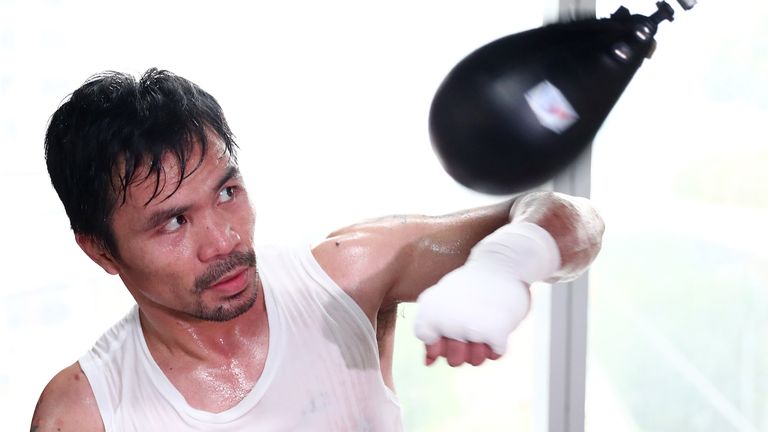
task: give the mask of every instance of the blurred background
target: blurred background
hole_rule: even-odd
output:
[[[470,1],[287,1],[269,5],[247,2],[163,1],[104,2],[75,0],[0,0],[0,333],[4,354],[0,360],[0,430],[27,430],[40,391],[55,373],[79,358],[102,332],[129,310],[132,300],[120,283],[88,260],[75,244],[66,217],[46,174],[42,143],[47,120],[65,97],[93,73],[109,69],[139,74],[156,65],[195,81],[219,100],[239,141],[241,166],[257,211],[258,243],[314,242],[341,226],[366,218],[397,213],[439,214],[503,200],[460,188],[443,172],[428,143],[427,117],[432,95],[448,70],[470,51],[501,36],[539,26],[556,8],[555,2]],[[757,0],[704,1],[660,28],[656,53],[640,70],[594,142],[591,179],[592,197],[608,224],[603,251],[591,271],[588,314],[585,430],[594,432],[717,431],[768,431],[768,325],[767,178],[768,148],[763,137],[768,111],[768,29],[768,7]],[[411,307],[401,307],[394,376],[409,431],[541,431],[548,363],[542,359],[541,348],[549,343],[538,311],[545,286],[535,286],[533,313],[512,336],[506,358],[479,368],[423,367],[423,348],[410,332]],[[606,17],[622,4],[639,13],[652,13],[655,2],[597,0],[597,16]]]
[[[639,71],[594,142],[592,168],[592,195],[608,223],[603,252],[591,271],[586,397],[586,431],[768,431],[768,245],[768,153],[764,129],[768,115],[768,53],[767,4],[757,1],[702,1],[689,13],[678,9],[675,21],[659,27],[657,52]],[[597,0],[598,17],[612,12],[618,3]],[[647,10],[650,1],[623,1],[632,11]],[[612,418],[615,422],[609,429],[600,425]]]

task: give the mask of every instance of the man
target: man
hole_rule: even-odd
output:
[[[281,431],[401,431],[400,410],[390,389],[394,320],[397,303],[419,299],[420,311],[416,321],[416,334],[427,343],[427,364],[442,356],[453,366],[498,358],[504,352],[506,338],[528,310],[528,284],[540,279],[554,281],[574,278],[588,266],[599,250],[604,224],[586,200],[549,193],[531,193],[514,201],[439,217],[403,216],[378,219],[338,230],[312,248],[253,247],[254,214],[236,162],[236,145],[216,99],[192,83],[169,72],[150,69],[139,81],[120,73],[97,74],[76,91],[52,116],[46,136],[46,158],[51,180],[64,205],[79,247],[108,273],[120,276],[138,306],[99,339],[93,349],[54,377],[42,393],[31,424],[36,431],[227,431],[250,430]]]

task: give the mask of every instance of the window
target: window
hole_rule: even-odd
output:
[[[590,432],[692,431],[697,432],[760,431],[768,429],[768,353],[764,343],[768,328],[768,257],[766,251],[768,211],[767,164],[764,125],[768,115],[768,31],[765,27],[768,9],[761,1],[702,2],[688,13],[678,9],[675,22],[660,24],[656,53],[640,69],[595,141],[592,166],[592,197],[602,210],[608,225],[603,252],[591,271],[586,430]],[[632,12],[644,13],[654,10],[651,1],[623,1]],[[618,2],[599,1],[598,16],[606,16],[618,7]]]
[[[62,99],[95,72],[111,69],[137,73],[156,65],[192,79],[219,99],[241,146],[240,161],[257,210],[257,236],[259,243],[316,240],[338,227],[366,218],[393,213],[416,212],[436,214],[494,202],[500,198],[472,194],[453,183],[439,166],[427,139],[427,113],[433,93],[445,75],[465,54],[498,37],[540,25],[543,14],[541,5],[506,1],[446,2],[439,1],[370,3],[347,1],[220,5],[207,1],[131,2],[130,8],[87,0],[34,2],[7,0],[0,3],[0,144],[5,154],[0,160],[0,195],[4,199],[0,216],[2,287],[0,294],[0,337],[6,348],[0,369],[0,404],[12,415],[1,418],[2,430],[23,430],[28,427],[35,401],[46,382],[59,370],[77,360],[106,329],[126,312],[133,302],[117,278],[107,276],[78,249],[46,172],[41,148],[47,120]],[[412,336],[407,319],[400,322],[395,373],[410,430],[507,430],[517,421],[519,430],[530,430],[535,368],[531,319],[512,338],[508,360],[476,369],[421,368],[422,348]]]

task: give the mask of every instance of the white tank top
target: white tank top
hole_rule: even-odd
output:
[[[134,307],[124,318],[104,334],[79,362],[92,388],[106,431],[176,432],[181,431],[403,431],[400,409],[395,397],[384,383],[381,375],[377,342],[372,325],[358,305],[324,272],[307,247],[297,248],[257,248],[257,265],[263,287],[270,331],[268,354],[262,375],[251,391],[234,407],[217,414],[191,407],[163,373],[150,354],[140,326],[138,308]]]

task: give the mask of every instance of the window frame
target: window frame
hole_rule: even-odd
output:
[[[540,305],[537,320],[541,343],[536,355],[544,366],[544,372],[539,380],[540,394],[536,402],[537,409],[535,430],[551,432],[584,432],[585,425],[586,372],[589,277],[587,272],[574,281],[541,288],[539,297]],[[588,147],[580,157],[567,169],[554,178],[550,185],[553,190],[571,195],[589,198],[591,186],[591,147]],[[549,10],[554,10],[545,17],[545,22],[562,22],[580,18],[595,18],[596,0],[550,0]]]

